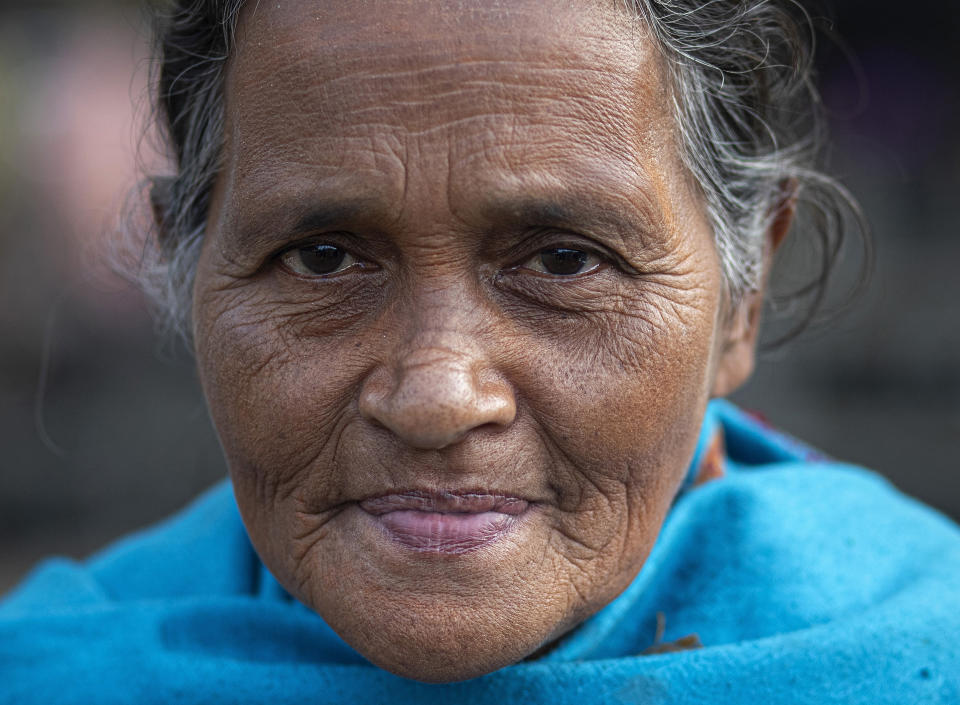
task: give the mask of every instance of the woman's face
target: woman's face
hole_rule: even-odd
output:
[[[371,661],[404,676],[433,681],[464,680],[516,662],[571,628],[615,597],[642,567],[692,455],[704,406],[730,363],[719,265],[702,207],[681,166],[665,75],[643,30],[608,2],[377,0],[364,2],[247,3],[226,83],[226,143],[195,287],[196,344],[203,385],[226,453],[240,509],[257,551],[278,580]]]

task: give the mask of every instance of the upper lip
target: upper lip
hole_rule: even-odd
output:
[[[460,491],[406,490],[388,493],[362,500],[359,505],[364,511],[377,516],[396,511],[409,510],[442,513],[468,513],[497,512],[513,515],[521,514],[529,505],[528,501],[519,497],[495,491]]]

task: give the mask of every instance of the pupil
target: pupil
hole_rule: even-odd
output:
[[[588,257],[588,253],[581,250],[562,248],[553,248],[542,251],[540,255],[541,264],[548,273],[559,275],[570,275],[578,273],[586,264]]]
[[[345,251],[336,246],[325,244],[318,244],[299,248],[298,252],[303,265],[315,274],[328,274],[336,271],[343,261],[346,255]]]

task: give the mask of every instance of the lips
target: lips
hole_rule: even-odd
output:
[[[529,508],[529,502],[520,498],[503,494],[483,492],[442,492],[408,491],[367,499],[360,502],[360,508],[372,517],[393,541],[415,551],[457,555],[476,550],[499,539],[511,530]]]

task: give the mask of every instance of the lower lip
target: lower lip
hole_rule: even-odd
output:
[[[520,516],[494,511],[471,513],[453,513],[412,510],[396,510],[373,517],[393,541],[418,552],[457,555],[470,552],[497,541],[513,529],[520,521]]]

